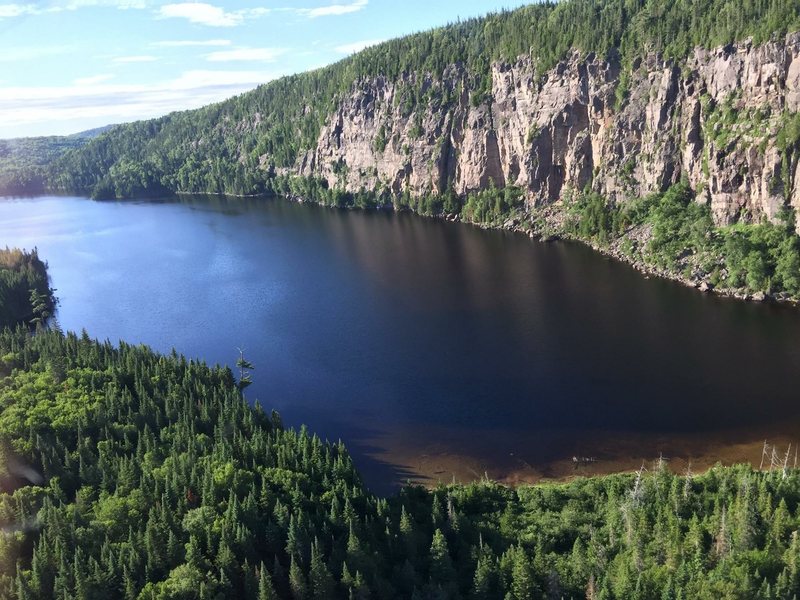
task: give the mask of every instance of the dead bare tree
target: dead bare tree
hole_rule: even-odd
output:
[[[791,444],[789,444],[784,459],[782,470],[782,479],[786,479],[788,475],[788,464],[791,448]]]
[[[659,457],[655,465],[655,470],[659,472],[666,468],[666,463],[668,463],[670,459],[664,457],[663,452],[659,452]]]
[[[635,481],[633,490],[631,492],[631,501],[634,506],[638,506],[641,502],[642,490],[642,485],[643,475],[647,470],[643,462],[641,466],[637,473],[636,479]]]
[[[686,471],[685,476],[683,495],[684,499],[688,498],[689,491],[691,490],[691,486],[693,475],[691,468],[691,461],[689,461]]]
[[[767,462],[769,463],[769,471],[780,470],[782,478],[786,479],[788,476],[792,444],[789,444],[783,457],[780,456],[777,446],[769,444],[765,439],[762,449],[761,458],[759,466],[759,471],[763,471]],[[793,468],[797,469],[798,448],[795,444],[795,451]]]
[[[772,446],[772,449],[770,459],[770,471],[771,473],[775,468],[779,468],[783,465],[780,461],[776,446]]]

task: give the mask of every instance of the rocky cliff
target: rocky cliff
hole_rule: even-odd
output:
[[[747,41],[710,50],[697,48],[684,62],[667,61],[654,53],[629,64],[574,53],[546,73],[538,73],[530,57],[492,65],[490,100],[475,101],[467,90],[467,72],[454,65],[439,79],[409,76],[393,82],[381,77],[358,81],[323,126],[316,147],[302,156],[293,172],[325,178],[330,186],[352,191],[387,187],[397,193],[409,189],[412,195],[440,191],[450,185],[461,195],[493,184],[523,188],[530,206],[556,203],[572,191],[590,188],[614,203],[662,190],[685,177],[701,202],[709,202],[717,224],[774,217],[785,204],[800,208],[800,168],[781,140],[792,114],[800,108],[800,34],[795,33],[759,46]],[[408,110],[403,98],[410,88],[427,99],[427,109]]]

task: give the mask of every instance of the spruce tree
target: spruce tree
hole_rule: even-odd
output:
[[[259,569],[258,594],[258,600],[277,600],[278,597],[273,586],[271,577],[266,568],[263,562],[262,562]]]
[[[289,581],[291,593],[294,600],[307,600],[310,596],[308,590],[308,584],[305,575],[302,570],[297,559],[293,556],[291,560],[289,575]]]

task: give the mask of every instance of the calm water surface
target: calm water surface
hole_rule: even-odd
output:
[[[371,486],[379,490],[427,468],[416,465],[438,455],[427,476],[449,474],[453,463],[468,461],[473,474],[482,469],[501,477],[520,467],[546,475],[574,454],[609,461],[661,452],[698,455],[768,437],[790,439],[800,421],[800,310],[740,303],[705,296],[672,283],[644,277],[577,244],[538,244],[522,236],[397,214],[336,211],[279,200],[199,199],[158,202],[100,203],[78,198],[45,198],[0,201],[0,245],[40,248],[61,302],[58,317],[63,329],[86,330],[94,337],[145,343],[162,352],[172,349],[214,363],[233,363],[239,346],[257,366],[249,396],[279,410],[288,424],[305,423],[324,436],[345,439]]]

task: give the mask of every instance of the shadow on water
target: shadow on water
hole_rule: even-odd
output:
[[[377,433],[363,430],[354,432],[347,443],[348,450],[352,456],[356,467],[369,488],[373,493],[383,496],[387,496],[397,491],[404,485],[409,482],[419,483],[423,485],[432,481],[427,475],[411,468],[379,457],[386,454],[386,448],[379,445],[366,443],[362,440],[373,438]]]
[[[165,353],[173,348],[211,363],[232,364],[242,346],[256,367],[251,393],[282,413],[288,425],[304,423],[324,437],[344,440],[372,489],[385,490],[409,478],[426,477],[429,482],[490,476],[511,481],[574,473],[573,456],[597,457],[599,464],[629,469],[663,454],[700,462],[751,457],[763,437],[787,443],[800,432],[800,343],[800,309],[755,305],[702,295],[673,282],[643,278],[638,272],[574,243],[534,243],[523,236],[387,212],[347,212],[277,200],[186,197],[160,202],[93,202],[77,198],[42,198],[0,202],[3,244],[40,248],[61,299],[59,318],[63,329],[86,330],[94,337],[145,343]]]

